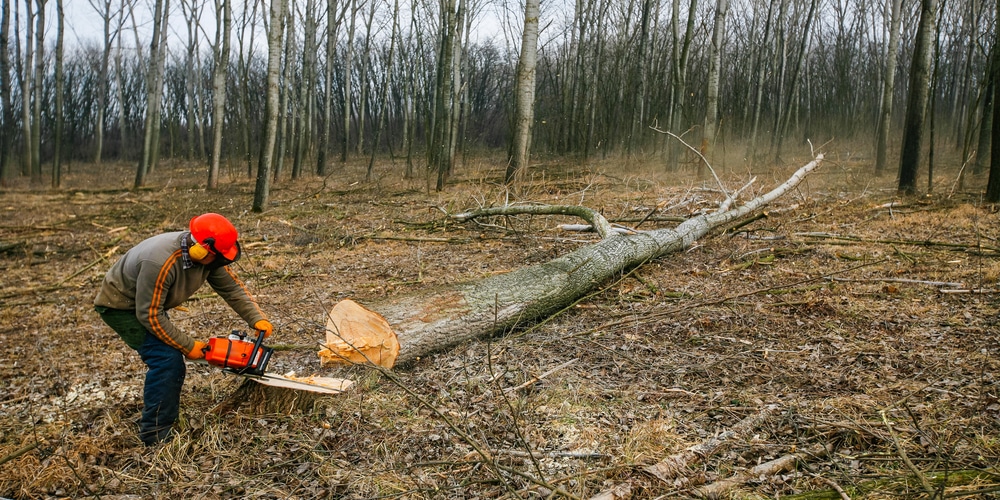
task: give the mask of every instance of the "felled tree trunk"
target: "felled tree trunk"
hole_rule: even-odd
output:
[[[823,158],[821,153],[812,161],[795,172],[788,180],[771,191],[737,208],[726,210],[732,200],[726,200],[722,205],[724,211],[697,216],[682,223],[673,229],[663,229],[626,235],[610,232],[599,242],[550,261],[473,282],[462,283],[367,304],[368,307],[384,316],[398,336],[400,346],[397,364],[407,364],[427,355],[469,340],[493,335],[519,325],[543,318],[563,308],[621,272],[667,254],[685,249],[712,229],[739,219],[763,207],[795,187],[806,175],[819,166]],[[502,207],[499,213],[512,214],[528,212],[532,207]],[[473,213],[457,216],[465,221],[479,214]],[[498,214],[497,209],[491,209],[487,214]]]

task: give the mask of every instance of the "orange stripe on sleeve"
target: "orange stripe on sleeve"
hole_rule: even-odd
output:
[[[169,334],[160,323],[158,311],[161,307],[164,299],[165,289],[165,282],[172,268],[181,254],[181,250],[177,250],[167,259],[161,268],[154,286],[153,296],[148,313],[150,325],[155,335],[166,344],[176,349],[182,350],[184,348],[174,339]]]

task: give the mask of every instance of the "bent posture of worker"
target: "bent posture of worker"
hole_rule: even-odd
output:
[[[148,238],[131,249],[109,269],[95,301],[95,308],[103,320],[133,349],[138,352],[147,367],[143,394],[144,404],[139,426],[139,437],[148,446],[169,439],[172,427],[178,416],[181,389],[186,373],[184,358],[195,360],[204,357],[205,342],[195,340],[171,322],[167,311],[180,305],[193,295],[206,281],[249,326],[268,335],[272,334],[273,327],[243,284],[228,266],[240,258],[241,252],[237,229],[221,214],[207,213],[191,218],[189,231],[165,233]]]

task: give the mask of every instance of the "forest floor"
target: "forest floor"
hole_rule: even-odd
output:
[[[716,184],[686,173],[609,161],[574,165],[543,161],[513,194],[500,188],[504,163],[481,160],[460,166],[445,191],[428,192],[423,181],[401,180],[400,166],[377,168],[378,181],[364,183],[364,164],[341,166],[335,175],[277,182],[266,213],[251,213],[252,181],[226,178],[220,191],[205,192],[203,167],[167,162],[151,175],[149,189],[132,190],[132,165],[72,166],[62,189],[32,188],[20,179],[0,193],[0,494],[12,498],[588,498],[613,488],[618,498],[725,497],[900,498],[997,495],[1000,490],[1000,283],[1000,226],[995,208],[980,201],[985,178],[970,178],[967,190],[954,190],[955,174],[944,167],[934,194],[900,199],[891,177],[873,178],[868,163],[828,156],[819,170],[767,208],[767,215],[733,231],[715,230],[686,251],[657,259],[596,288],[590,296],[548,320],[487,340],[470,342],[395,370],[393,377],[363,367],[321,368],[316,352],[329,308],[344,297],[364,302],[482,277],[549,260],[597,240],[595,234],[560,231],[556,225],[580,220],[535,216],[457,223],[446,214],[508,202],[585,205],[624,225],[652,230],[715,207],[722,199]],[[348,378],[357,382],[349,391],[266,412],[251,404],[220,412],[242,380],[207,366],[189,364],[175,439],[162,445],[144,448],[135,433],[145,366],[93,312],[92,300],[107,268],[131,246],[158,232],[184,229],[191,216],[210,210],[228,215],[240,229],[246,256],[234,267],[277,326],[272,371]],[[246,327],[207,286],[172,318],[183,328],[206,338]],[[770,189],[810,159],[803,156],[779,168],[755,170],[751,193]],[[749,181],[748,168],[719,173],[731,191]],[[646,467],[669,458],[682,466],[661,480]]]

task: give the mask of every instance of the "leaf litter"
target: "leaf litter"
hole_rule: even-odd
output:
[[[16,185],[4,191],[0,232],[0,350],[0,496],[15,498],[81,497],[320,498],[524,498],[556,496],[586,498],[617,488],[634,498],[687,497],[728,478],[741,478],[726,494],[752,499],[841,490],[853,498],[932,496],[934,487],[949,494],[986,495],[1000,483],[1000,405],[997,386],[1000,224],[975,192],[897,199],[889,179],[868,179],[862,165],[841,164],[813,176],[796,192],[767,207],[768,215],[730,232],[716,231],[689,249],[629,271],[556,316],[498,337],[472,342],[395,370],[391,376],[362,367],[322,368],[315,351],[323,336],[326,312],[340,299],[369,300],[483,277],[553,258],[596,239],[595,235],[559,231],[560,217],[515,217],[463,224],[448,220],[444,213],[514,201],[559,204],[583,203],[618,221],[646,219],[640,228],[667,227],[722,198],[688,174],[596,163],[585,166],[546,164],[546,176],[508,194],[497,186],[503,170],[485,162],[470,164],[441,194],[387,172],[373,184],[356,183],[365,165],[349,165],[319,188],[315,179],[279,182],[265,214],[249,213],[253,182],[238,179],[211,193],[187,179],[200,179],[200,167],[168,162],[154,178],[167,180],[153,189],[130,190],[130,165],[106,165],[100,174],[76,165],[59,192]],[[160,447],[144,448],[136,436],[144,367],[92,310],[92,300],[104,272],[126,249],[154,233],[183,229],[191,215],[215,210],[233,217],[248,251],[236,269],[277,325],[272,372],[353,379],[357,384],[342,395],[318,398],[307,408],[262,414],[245,407],[221,414],[210,411],[237,391],[240,380],[207,367],[189,365],[176,437]],[[207,287],[172,317],[184,330],[206,337],[246,327]],[[697,457],[668,482],[644,471],[666,458],[723,437],[725,442],[710,454]],[[830,452],[800,457],[796,468],[745,478],[753,467],[818,446]],[[773,406],[774,410],[745,432],[731,432],[735,425]],[[738,173],[723,179],[741,186]]]

